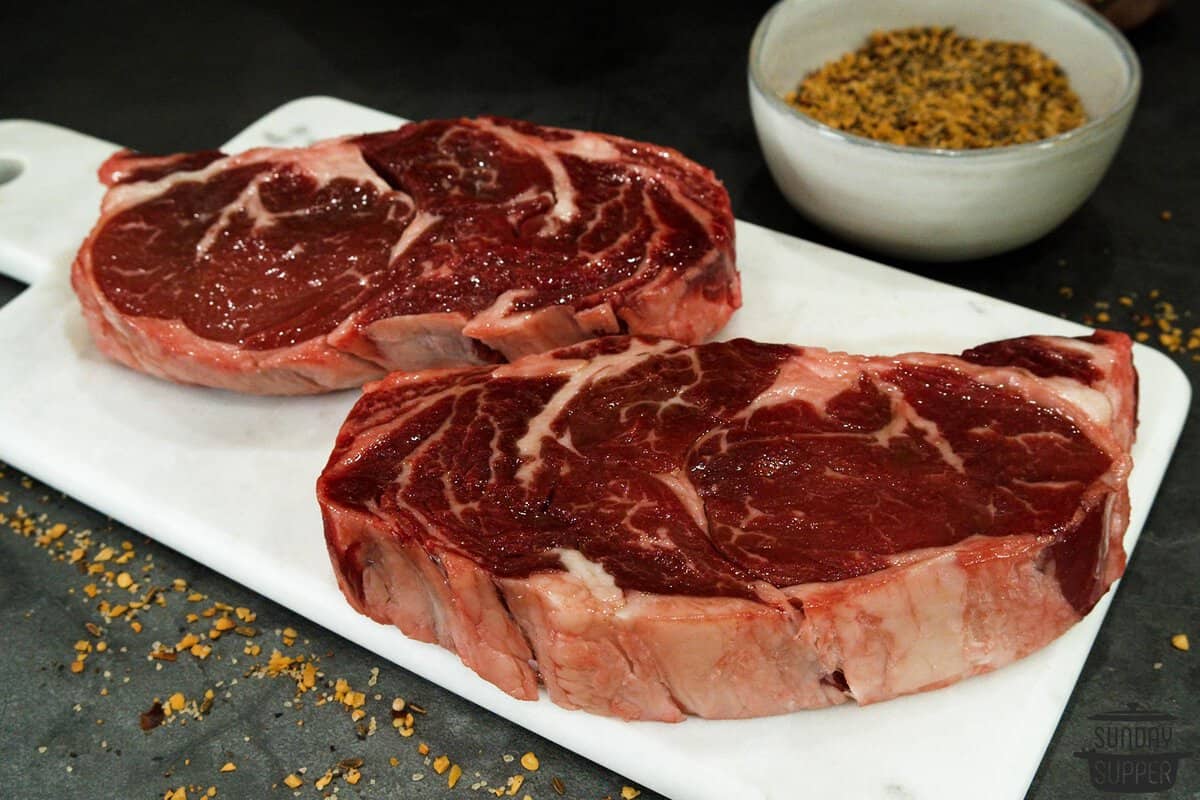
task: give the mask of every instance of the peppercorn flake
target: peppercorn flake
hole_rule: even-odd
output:
[[[783,99],[803,113],[827,125],[851,134],[903,146],[956,149],[973,149],[1011,145],[1042,140],[1079,127],[1087,120],[1081,102],[1060,65],[1030,44],[982,40],[959,35],[949,27],[918,27],[874,32],[862,48],[831,61],[809,75]]]

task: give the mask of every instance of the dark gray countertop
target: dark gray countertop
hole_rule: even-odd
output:
[[[0,480],[0,512],[33,535],[1,532],[0,651],[0,797],[153,798],[184,786],[190,799],[215,786],[219,798],[287,797],[282,778],[305,767],[303,796],[318,796],[313,781],[346,759],[363,759],[360,782],[349,785],[345,765],[324,791],[354,797],[442,797],[448,792],[431,759],[444,753],[464,770],[456,790],[502,786],[513,774],[527,776],[516,797],[556,798],[555,777],[569,798],[618,798],[627,781],[367,653],[146,538],[9,469]],[[204,5],[40,4],[7,16],[5,47],[0,48],[0,115],[49,121],[151,153],[214,147],[275,106],[304,95],[329,94],[412,118],[494,113],[666,143],[713,168],[729,188],[737,217],[853,252],[799,218],[778,194],[760,157],[747,108],[744,65],[750,35],[765,3],[727,4],[717,11],[690,6],[531,4],[471,6],[436,3],[415,11],[398,4],[388,12],[335,4],[214,3]],[[1116,299],[1137,293],[1136,309],[1149,310],[1152,289],[1181,312],[1186,328],[1200,326],[1200,72],[1200,7],[1181,3],[1130,36],[1145,66],[1145,88],[1126,142],[1095,196],[1056,232],[1017,252],[967,265],[896,264],[921,274],[1082,322],[1103,302],[1113,303],[1111,327],[1134,331],[1135,323]],[[1194,403],[1179,448],[1085,670],[1029,794],[1034,798],[1094,798],[1085,762],[1074,752],[1096,745],[1094,715],[1134,704],[1173,715],[1171,749],[1196,755],[1183,761],[1171,797],[1200,797],[1200,654],[1173,649],[1170,636],[1185,631],[1200,648],[1200,484],[1191,465],[1200,458],[1200,428]],[[90,554],[128,540],[135,554],[122,569],[143,584],[167,588],[139,617],[141,633],[118,621],[93,634],[84,626],[103,623],[84,588],[96,580],[65,559],[81,530],[92,530]],[[356,722],[343,704],[307,693],[298,704],[292,678],[246,675],[272,649],[315,657],[325,680],[343,679],[366,693],[363,720]],[[198,624],[186,620],[218,602],[253,610],[256,637],[227,633],[204,660],[185,655],[172,664],[147,657],[155,640],[172,645]],[[200,701],[212,689],[212,707],[198,720],[185,711],[147,733],[138,716],[175,692]],[[390,703],[397,695],[423,707],[409,739],[391,729]],[[1185,352],[1174,357],[1198,388],[1200,362]],[[81,639],[94,647],[80,674],[69,671]],[[58,522],[71,529],[61,539],[37,541]],[[517,758],[535,752],[541,768],[525,771]],[[381,730],[371,736],[358,729],[374,715]],[[299,639],[287,648],[282,631],[291,625]],[[257,659],[242,651],[256,642],[264,651]],[[21,289],[4,281],[5,300]],[[779,780],[797,781],[781,763]],[[429,765],[416,743],[430,745]]]

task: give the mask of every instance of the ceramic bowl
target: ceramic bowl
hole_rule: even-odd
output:
[[[1072,0],[782,0],[763,17],[752,40],[748,68],[751,111],[766,162],[783,195],[804,215],[841,237],[882,253],[915,259],[945,261],[977,258],[1009,250],[1037,239],[1058,225],[1087,199],[1107,169],[1128,126],[1140,88],[1141,74],[1136,54],[1121,33],[1098,13]],[[1089,121],[1077,129],[1034,143],[974,150],[925,149],[888,144],[838,131],[798,111],[782,100],[809,72],[849,51],[859,49],[874,30],[936,25],[952,27],[970,37],[1029,42],[1059,62],[1081,100]]]

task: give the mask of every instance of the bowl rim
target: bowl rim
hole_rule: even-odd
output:
[[[1140,62],[1130,42],[1108,19],[1080,0],[1050,0],[1073,11],[1102,32],[1115,48],[1125,65],[1128,79],[1124,92],[1108,111],[1078,127],[1051,137],[1035,141],[995,147],[961,149],[920,147],[894,144],[846,132],[823,123],[797,109],[767,87],[761,64],[763,44],[772,19],[783,6],[805,0],[778,0],[759,21],[750,44],[747,69],[753,90],[782,112],[828,138],[840,140],[849,145],[931,159],[985,159],[1043,152],[1068,144],[1089,140],[1115,126],[1135,103],[1140,93],[1142,74]]]

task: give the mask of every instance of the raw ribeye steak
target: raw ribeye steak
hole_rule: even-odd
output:
[[[615,137],[495,118],[417,122],[393,131],[325,141],[300,149],[262,148],[230,156],[215,151],[155,157],[119,152],[102,166],[99,177],[109,187],[99,220],[77,255],[71,276],[93,336],[102,352],[130,367],[176,381],[270,394],[311,393],[358,385],[390,371],[499,362],[608,334],[627,332],[699,342],[720,328],[741,302],[728,194],[711,172],[668,148]]]
[[[450,647],[474,670],[517,698],[535,698],[540,677],[555,703],[628,718],[679,721],[686,713],[721,719],[771,714],[846,702],[870,703],[934,688],[1000,667],[1050,642],[1086,614],[1122,571],[1137,387],[1128,337],[1101,331],[1085,339],[1030,337],[986,344],[956,356],[921,354],[868,357],[742,340],[693,346],[629,336],[600,339],[502,365],[393,375],[369,386],[345,423],[317,487],[331,559],[343,592],[355,608],[416,638]]]

